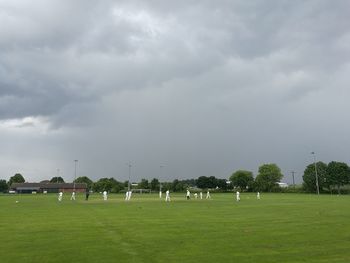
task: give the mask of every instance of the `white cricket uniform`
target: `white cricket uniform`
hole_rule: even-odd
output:
[[[191,199],[190,198],[190,191],[188,189],[186,195],[187,200]]]
[[[211,198],[210,195],[209,191],[207,191],[206,198],[206,199],[210,199]]]
[[[198,197],[198,195],[199,194],[195,193],[194,194],[195,199],[199,198]]]
[[[162,193],[163,192],[159,191],[159,196],[160,200],[162,197]]]
[[[170,193],[168,189],[166,192],[166,196],[165,200],[166,202],[170,202]]]
[[[200,199],[203,199],[203,194],[204,193],[200,192]]]
[[[107,197],[108,199],[107,195],[107,191],[104,191],[103,193],[103,197],[104,201],[107,201]]]
[[[257,197],[258,201],[260,198],[260,194],[261,193],[257,192]]]
[[[240,194],[237,190],[236,195],[236,201],[240,201]]]
[[[59,192],[58,199],[58,201],[62,201],[63,195],[63,193],[61,192]]]
[[[71,200],[76,200],[75,196],[75,192],[73,190],[71,197],[70,201]]]

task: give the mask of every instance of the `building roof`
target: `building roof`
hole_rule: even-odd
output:
[[[72,189],[74,188],[74,184],[72,183],[13,183],[11,186],[12,189],[14,189],[29,190],[34,189]],[[87,187],[88,186],[84,183],[75,183],[75,188],[78,189],[86,189]]]

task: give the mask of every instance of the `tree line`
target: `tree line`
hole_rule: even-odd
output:
[[[170,182],[160,182],[156,177],[151,180],[143,179],[137,183],[136,189],[149,189],[150,191],[169,190],[173,192],[182,192],[189,188],[210,189],[214,189],[224,191],[235,189],[242,191],[254,191],[269,192],[280,191],[279,183],[283,177],[281,170],[275,163],[261,165],[258,170],[258,174],[254,177],[253,172],[245,170],[236,170],[229,178],[229,182],[225,179],[220,179],[213,176],[201,176],[196,179],[192,179],[180,180],[176,179]],[[350,168],[346,163],[342,162],[332,161],[328,164],[321,162],[313,163],[309,164],[304,171],[302,188],[299,190],[303,192],[316,192],[316,170],[318,180],[319,190],[322,192],[331,192],[335,189],[339,194],[341,191],[341,187],[350,183]],[[86,183],[88,188],[96,192],[101,192],[105,190],[109,192],[118,193],[127,189],[129,184],[128,181],[121,182],[112,177],[110,178],[101,178],[95,182],[83,175],[75,180],[76,183]],[[0,180],[0,192],[6,192],[13,183],[22,183],[26,181],[21,174],[17,173],[6,182],[6,180]],[[63,177],[52,177],[50,183],[64,183]]]
[[[309,164],[305,169],[303,177],[303,187],[306,191],[311,192],[317,192],[316,185],[316,170],[317,174],[319,188],[320,192],[327,192],[332,193],[334,189],[339,195],[341,192],[341,188],[342,186],[350,184],[350,169],[347,163],[342,162],[332,161],[327,164],[323,162],[319,161],[320,162]]]

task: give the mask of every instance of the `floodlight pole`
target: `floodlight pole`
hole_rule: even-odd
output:
[[[77,169],[77,164],[78,160],[74,160],[75,164],[75,175],[73,185],[73,189],[75,193],[75,184]]]
[[[295,171],[291,171],[292,175],[293,182],[293,186],[295,189],[295,182],[294,177]]]
[[[161,165],[160,166],[160,178],[159,182],[160,192],[162,191],[162,186],[161,182],[162,174],[162,168],[165,166]]]
[[[316,191],[319,196],[319,186],[318,177],[317,170],[316,159],[315,152],[311,152],[312,156],[313,154],[314,162],[315,171],[316,183]]]
[[[129,178],[128,183],[128,191],[130,191],[130,184],[131,172],[131,168],[132,166],[129,162],[128,167]]]

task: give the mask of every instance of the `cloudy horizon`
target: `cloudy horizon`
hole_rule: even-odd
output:
[[[283,182],[292,183],[291,171],[295,171],[297,182],[301,182],[303,171],[313,160],[310,152],[314,151],[318,160],[328,163],[333,160],[348,162],[350,125],[347,121],[350,72],[350,32],[349,1],[312,0],[308,1],[243,1],[185,1],[167,2],[154,0],[142,1],[57,1],[13,1],[0,0],[0,126],[1,146],[0,179],[8,179],[19,171],[30,182],[49,179],[59,174],[68,182],[74,179],[74,160],[78,159],[77,176],[87,176],[94,180],[104,177],[113,177],[121,181],[128,180],[128,163],[132,164],[132,181],[158,178],[162,181],[210,176],[227,179],[237,169],[251,170],[256,175],[259,166],[265,163],[277,163],[284,175]]]

